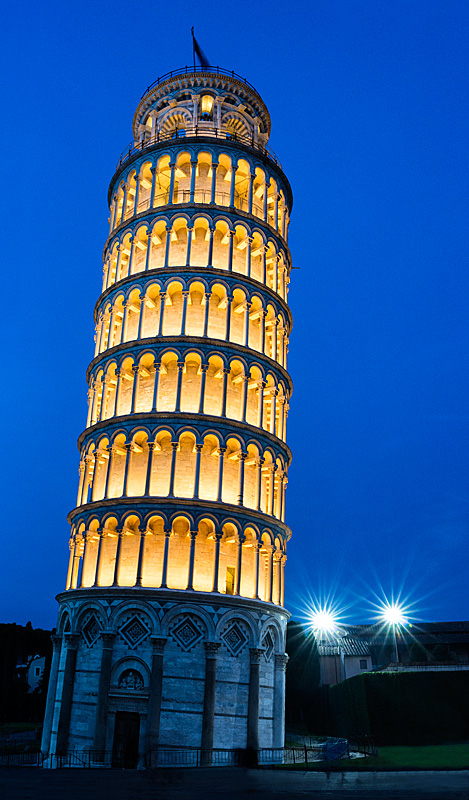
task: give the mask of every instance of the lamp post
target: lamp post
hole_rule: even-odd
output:
[[[397,639],[397,628],[405,625],[407,621],[404,615],[402,607],[394,603],[386,603],[382,610],[382,620],[392,628],[396,657],[396,663],[399,663],[399,655]]]
[[[345,679],[345,666],[342,662],[342,653],[340,644],[337,635],[339,618],[335,611],[329,607],[318,607],[313,609],[310,615],[310,622],[315,638],[319,644],[325,644],[333,638],[337,645],[337,655],[334,654],[334,660],[335,682],[337,685],[343,678],[339,678],[337,668],[337,656],[339,657]]]

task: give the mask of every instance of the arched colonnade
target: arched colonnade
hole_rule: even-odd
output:
[[[284,520],[284,503],[287,480],[287,465],[285,456],[255,440],[245,441],[235,434],[224,435],[216,431],[200,433],[186,425],[176,432],[168,426],[162,426],[153,432],[141,427],[131,432],[121,431],[99,435],[86,443],[81,454],[77,506],[110,498],[129,497],[162,497],[195,499],[241,506]]]
[[[260,230],[247,224],[220,217],[214,219],[197,211],[192,216],[188,213],[170,217],[159,217],[151,221],[143,221],[131,229],[125,230],[109,242],[105,250],[103,270],[103,291],[126,277],[155,269],[165,269],[184,266],[191,267],[214,268],[242,274],[255,280],[270,288],[286,301],[288,290],[290,266],[287,250],[276,241]]]
[[[290,393],[290,387],[284,379],[260,363],[250,364],[248,359],[215,352],[206,355],[196,350],[187,349],[182,352],[176,348],[166,347],[161,354],[150,350],[138,356],[133,354],[124,355],[96,365],[89,377],[87,428],[104,420],[135,413],[157,412],[202,414],[241,421],[267,431],[285,442]]]
[[[289,213],[284,190],[277,175],[270,173],[261,162],[233,154],[221,153],[209,148],[201,150],[193,148],[177,153],[166,153],[160,156],[155,155],[135,165],[121,177],[116,188],[112,190],[110,206],[110,232],[123,223],[138,214],[156,208],[172,204],[208,204],[234,208],[255,216],[272,227],[286,240],[288,235]]]
[[[202,517],[196,521],[189,516],[176,514],[169,520],[158,514],[152,515],[144,522],[137,513],[129,513],[119,522],[116,516],[109,515],[101,521],[95,517],[86,523],[77,521],[73,526],[70,542],[70,556],[66,589],[87,587],[136,586],[200,591],[243,596],[283,605],[284,579],[284,567],[286,559],[286,544],[282,537],[267,529],[261,531],[255,526],[228,519],[219,522],[209,517]]]
[[[220,339],[251,348],[268,356],[286,368],[290,323],[285,313],[258,293],[242,286],[231,287],[215,279],[209,283],[196,279],[174,279],[167,280],[163,286],[158,282],[150,282],[144,287],[129,287],[103,302],[96,325],[95,356],[110,348],[128,341],[165,336],[195,336]]]

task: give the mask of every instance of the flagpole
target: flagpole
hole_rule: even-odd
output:
[[[194,73],[195,71],[195,65],[196,67],[195,60],[195,52],[194,33],[194,27],[192,27],[191,30],[192,37],[193,51],[193,59]]]

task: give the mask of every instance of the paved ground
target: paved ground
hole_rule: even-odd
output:
[[[304,800],[308,798],[326,800],[469,800],[469,771],[452,772],[336,773],[330,774],[267,770],[257,771],[227,768],[163,770],[142,772],[113,770],[78,770],[74,769],[48,770],[21,768],[0,768],[0,797],[4,800],[213,800],[234,800],[240,798],[256,800]]]

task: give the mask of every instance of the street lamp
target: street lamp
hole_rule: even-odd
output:
[[[407,624],[407,620],[404,614],[403,608],[398,603],[386,603],[382,609],[381,616],[382,620],[389,626],[392,628],[395,648],[396,656],[396,663],[399,663],[399,654],[397,640],[397,628],[405,626]]]
[[[310,618],[311,626],[315,634],[322,634],[326,639],[329,634],[331,634],[336,631],[338,623],[338,619],[336,615],[332,610],[325,608],[319,608],[312,611]]]
[[[311,610],[309,617],[310,624],[315,638],[318,644],[324,643],[331,639],[337,634],[338,628],[339,618],[335,611],[330,607],[316,607]],[[338,684],[339,680],[337,665],[337,658],[335,654],[334,657],[335,682]],[[341,650],[338,638],[337,645],[339,659],[341,660]]]

